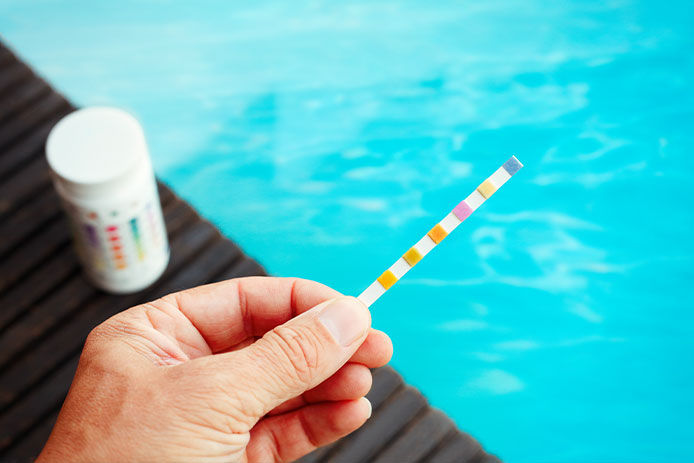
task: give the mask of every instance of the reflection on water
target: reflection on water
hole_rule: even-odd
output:
[[[376,326],[390,332],[397,348],[393,362],[412,383],[493,451],[510,461],[637,461],[650,456],[679,461],[694,457],[694,443],[685,411],[694,409],[692,369],[682,364],[692,357],[692,240],[691,182],[694,115],[692,11],[685,2],[613,1],[594,3],[497,0],[477,3],[404,1],[219,3],[212,8],[162,4],[95,7],[88,3],[69,10],[49,2],[30,14],[24,1],[0,5],[0,25],[7,38],[59,87],[82,104],[105,103],[128,107],[144,121],[159,174],[276,274],[318,279],[349,294],[357,294],[512,153],[527,166],[372,309]]]

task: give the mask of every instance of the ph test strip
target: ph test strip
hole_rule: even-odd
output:
[[[524,166],[513,156],[475,189],[467,198],[462,201],[424,236],[375,281],[357,297],[368,307],[369,307],[401,278],[428,253],[466,219],[516,173]]]

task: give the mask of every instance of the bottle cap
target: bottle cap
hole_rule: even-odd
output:
[[[62,119],[51,129],[46,144],[46,156],[56,184],[68,194],[79,196],[95,196],[118,192],[131,178],[143,169],[148,173],[151,168],[144,133],[138,121],[131,115],[123,110],[107,107],[88,107],[71,113]]]

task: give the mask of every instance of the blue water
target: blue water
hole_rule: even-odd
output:
[[[357,294],[512,153],[527,165],[502,190],[373,307],[374,324],[390,334],[396,347],[392,365],[491,451],[512,462],[641,462],[694,460],[693,286],[694,104],[694,10],[686,1],[405,1],[179,2],[3,1],[0,5],[0,32],[27,60],[79,105],[109,104],[128,108],[144,122],[158,174],[275,274],[315,278],[349,294]]]

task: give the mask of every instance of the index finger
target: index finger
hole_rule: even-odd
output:
[[[338,291],[314,281],[296,278],[260,277],[246,277],[200,286],[163,297],[175,305],[197,330],[207,343],[213,353],[221,352],[237,345],[247,339],[261,336],[266,332],[324,301],[341,295]]]

